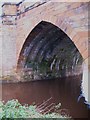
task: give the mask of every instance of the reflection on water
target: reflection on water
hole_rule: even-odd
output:
[[[79,97],[80,93],[81,77],[83,76],[79,75],[81,76],[76,76],[65,78],[54,80],[47,80],[37,81],[21,83],[3,83],[2,87],[3,95],[2,97],[4,101],[10,100],[13,99],[18,99],[22,104],[27,103],[27,104],[31,104],[35,102],[36,104],[40,104],[51,97],[54,98],[50,101],[53,103],[60,103],[62,104],[61,108],[65,109],[64,108],[69,110],[70,111],[70,115],[75,118],[79,118],[83,117],[87,118],[88,116],[88,112],[86,106],[82,102],[78,102],[77,104],[78,95]]]

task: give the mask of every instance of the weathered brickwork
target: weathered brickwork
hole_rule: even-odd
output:
[[[16,16],[12,16],[11,24],[8,24],[7,20],[8,21],[10,21],[11,17],[11,16],[7,18],[7,16],[3,16],[3,34],[2,32],[3,38],[3,48],[5,48],[3,51],[3,72],[6,71],[11,71],[15,68],[16,68],[17,63],[20,52],[25,41],[30,32],[34,29],[34,27],[42,21],[46,21],[51,23],[55,25],[61,29],[69,36],[76,46],[80,52],[87,64],[88,58],[90,59],[90,55],[89,51],[88,46],[90,46],[90,43],[88,38],[88,34],[90,31],[88,28],[88,7],[89,3],[87,2],[52,2],[52,0],[49,1],[41,4],[42,3],[38,3],[34,5],[36,6],[33,5],[34,8],[27,6],[30,8],[26,9],[27,3],[26,5],[20,4],[22,5],[7,5],[2,7],[4,7],[3,9],[5,13],[6,14],[13,15],[17,14]],[[89,64],[90,66],[90,62],[88,62]],[[7,63],[8,60],[8,65]],[[42,5],[39,5],[40,4]],[[6,24],[5,22],[6,21]]]
[[[1,14],[6,15],[16,15],[17,9],[17,8],[16,4],[5,3],[4,5],[3,3],[2,9],[3,7],[2,11],[3,13]]]
[[[0,75],[2,75],[2,23],[1,25],[2,21],[0,18]]]
[[[7,26],[3,25],[2,30],[2,49],[3,47],[2,52],[2,71],[5,71],[3,72],[5,73],[2,72],[2,75],[6,75],[11,73],[12,72],[13,73],[12,69],[13,70],[14,70],[16,66],[16,26],[12,25],[14,26],[8,26],[10,25]]]

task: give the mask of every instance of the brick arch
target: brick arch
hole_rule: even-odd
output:
[[[19,56],[19,55],[23,45],[26,39],[29,34],[35,27],[37,25],[42,21],[44,21],[49,22],[58,27],[65,32],[68,36],[74,43],[77,48],[81,54],[84,60],[86,60],[87,59],[89,55],[88,54],[88,37],[87,20],[87,6],[88,4],[86,3],[81,3],[83,2],[79,3],[73,3],[72,6],[70,2],[70,4],[69,7],[71,6],[71,7],[69,11],[68,5],[69,3],[63,3],[63,9],[61,4],[60,4],[62,9],[59,8],[59,9],[55,11],[53,10],[55,7],[55,10],[57,6],[56,2],[54,6],[54,3],[47,3],[46,6],[43,6],[40,8],[33,9],[32,11],[28,12],[26,16],[24,17],[23,25],[27,20],[28,26],[26,29],[25,25],[21,26],[24,28],[25,27],[24,31],[23,40],[22,38],[20,42],[20,39],[17,39],[18,46],[17,51],[17,61]],[[35,14],[33,19],[32,20],[29,16],[28,19],[30,19],[30,24],[29,22],[28,24],[29,20],[26,19],[28,14],[28,16],[34,14],[34,12],[37,10],[35,9],[39,10],[39,12],[38,11],[36,16],[36,14]],[[46,7],[47,6],[48,6],[47,9],[48,7],[53,6],[53,8],[49,13],[49,10],[47,15],[43,9],[47,8]],[[41,10],[42,12],[44,14],[40,14],[42,13],[40,12]],[[19,18],[22,19],[23,19],[23,18]],[[59,15],[58,13],[59,11]]]
[[[74,43],[83,57],[87,64],[88,62],[89,64],[89,71],[90,69],[90,61],[89,63],[90,57],[90,53],[88,48],[90,48],[90,43],[88,39],[90,31],[90,30],[88,27],[88,9],[90,5],[88,2],[51,2],[54,0],[49,0],[51,1],[48,1],[44,4],[36,5],[32,8],[28,9],[21,13],[21,11],[17,16],[16,9],[17,5],[15,8],[15,16],[11,16],[10,15],[13,11],[10,9],[12,9],[12,4],[10,4],[11,8],[10,7],[7,13],[6,11],[6,16],[2,16],[3,23],[2,27],[3,27],[2,31],[3,41],[7,47],[5,47],[5,49],[3,52],[5,55],[3,59],[3,76],[5,72],[5,76],[9,72],[11,75],[13,71],[14,74],[14,70],[16,70],[17,63],[19,56],[21,50],[26,39],[30,32],[34,29],[36,25],[42,21],[46,21],[51,23],[55,25],[64,31]],[[7,43],[10,45],[9,49]],[[7,63],[7,59],[8,61],[8,66]],[[19,9],[21,10],[21,6]],[[2,66],[0,69],[2,70]],[[10,10],[12,11],[11,13]],[[10,18],[12,17],[12,19]],[[7,42],[6,41],[7,39]]]
[[[56,25],[52,23],[49,21],[50,22],[44,21],[42,21],[36,25],[35,26],[31,31],[28,36],[24,42],[22,46],[22,48],[19,55],[18,64],[19,66],[19,61],[22,61],[20,60],[24,61],[24,56],[23,58],[22,54],[25,49],[25,47],[29,45],[31,40],[32,42],[35,36],[36,37],[39,33],[40,32],[43,30],[40,28],[41,27],[40,24],[42,25],[43,23],[44,25],[46,24],[50,25],[49,24],[57,28],[62,31],[62,34],[63,32],[66,36],[67,39],[68,37],[71,41],[70,37],[66,34],[66,28],[65,28],[62,30],[59,25]],[[78,50],[79,52],[79,50],[76,45],[75,45]],[[74,43],[72,40],[73,44],[74,44]],[[39,29],[38,27],[39,26]],[[66,25],[66,27],[67,27],[67,26]],[[39,30],[40,29],[42,30]],[[65,30],[65,31],[64,32],[64,30]],[[64,37],[64,36],[63,35],[63,37]],[[82,55],[81,54],[81,56],[82,56]]]
[[[55,21],[53,21],[54,19],[50,20],[46,20],[46,22],[49,22],[54,25],[61,29],[66,35],[67,33],[67,35],[73,42],[81,54],[84,60],[85,59],[86,59],[87,56],[85,56],[82,54],[82,50],[83,48],[78,46],[80,46],[78,43],[78,42],[81,38],[81,35],[80,37],[81,33],[80,35],[76,30],[74,30],[71,26],[66,23],[65,24],[65,20],[64,22],[61,21],[60,23],[60,20],[58,24],[57,20]],[[27,37],[24,41],[24,42],[22,42],[20,50],[18,53],[18,59],[19,57],[19,56],[24,44],[25,44],[26,39],[29,37],[27,35]],[[34,24],[33,27],[29,33],[29,34],[33,32],[33,31],[40,22],[41,22],[43,21],[39,21],[39,22]],[[84,36],[84,35],[83,34],[83,36]]]

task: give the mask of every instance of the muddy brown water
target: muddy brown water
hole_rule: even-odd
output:
[[[81,87],[81,83],[82,75],[80,75],[78,76],[69,77],[65,78],[61,78],[49,80],[43,80],[30,82],[20,83],[2,83],[2,98],[6,103],[9,100],[14,99],[18,99],[20,103],[25,104],[30,104],[28,105],[35,103],[39,105],[39,104],[43,103],[43,102],[51,97],[52,97],[51,101],[49,102],[57,104],[59,103],[63,104],[61,106],[62,109],[66,109],[68,110],[70,115],[74,118],[88,118],[88,111],[86,107],[83,103],[79,102],[79,104],[77,101],[78,97],[80,94],[81,90],[80,85]]]

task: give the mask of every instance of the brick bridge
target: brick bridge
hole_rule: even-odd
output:
[[[45,1],[42,1],[34,3],[29,3],[21,2],[17,4],[13,3],[4,3],[2,6],[3,11],[2,18],[2,25],[1,29],[2,33],[2,66],[0,69],[1,71],[2,69],[2,75],[4,75],[13,74],[16,70],[16,68],[20,54],[21,51],[28,36],[34,29],[38,24],[44,21],[45,22],[50,23],[55,26],[56,26],[62,30],[73,42],[81,54],[85,62],[90,66],[90,64],[88,61],[90,58],[89,48],[90,48],[89,34],[88,19],[88,12],[89,4],[88,2],[89,0],[82,2],[53,2],[53,0],[49,0]]]

